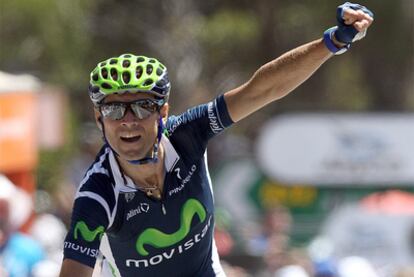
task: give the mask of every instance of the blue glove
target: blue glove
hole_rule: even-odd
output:
[[[364,6],[358,4],[354,4],[349,2],[347,2],[342,5],[338,6],[337,11],[337,18],[338,28],[335,32],[335,38],[340,42],[348,44],[361,39],[364,37],[366,32],[359,33],[352,25],[346,25],[343,18],[344,10],[349,8],[355,10],[361,10],[368,15],[373,18],[374,16],[372,12]]]
[[[343,18],[345,9],[361,10],[368,15],[373,18],[373,13],[365,7],[361,5],[347,2],[342,5],[338,6],[337,11],[337,20],[338,26],[333,27],[328,29],[324,33],[323,39],[325,44],[330,51],[336,55],[342,54],[347,51],[350,47],[351,43],[361,39],[365,36],[366,30],[359,32],[353,25],[349,25],[345,24],[345,20]],[[333,39],[339,42],[347,44],[343,47],[339,48],[334,44]]]

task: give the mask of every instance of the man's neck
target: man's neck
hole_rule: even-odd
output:
[[[123,173],[129,177],[133,180],[136,186],[145,187],[152,186],[156,186],[162,190],[165,172],[165,168],[164,164],[165,158],[165,153],[163,145],[160,142],[158,153],[158,161],[155,163],[150,162],[145,164],[132,164],[127,161],[122,159],[118,159],[119,164],[122,169]]]

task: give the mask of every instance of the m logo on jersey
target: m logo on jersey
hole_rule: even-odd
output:
[[[180,227],[175,233],[167,234],[157,229],[153,228],[149,228],[143,231],[139,236],[136,242],[136,249],[139,254],[143,256],[148,256],[149,252],[145,249],[145,245],[150,245],[156,248],[165,248],[173,245],[181,241],[189,234],[192,220],[196,214],[201,222],[204,222],[206,218],[206,212],[202,204],[198,200],[194,199],[188,199],[181,209],[181,223]]]
[[[94,230],[90,230],[86,223],[83,221],[78,221],[75,226],[74,231],[74,237],[77,241],[79,232],[84,241],[91,242],[95,240],[97,236],[99,236],[99,240],[101,239],[103,234],[104,234],[104,228],[103,226],[99,226],[95,229]]]

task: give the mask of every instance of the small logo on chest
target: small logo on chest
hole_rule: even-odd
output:
[[[127,192],[129,193],[125,193],[125,199],[127,203],[131,201],[135,197],[135,193],[131,192]]]
[[[126,219],[127,221],[133,217],[139,214],[143,213],[147,213],[149,210],[149,204],[145,203],[140,203],[137,208],[129,210],[127,214],[127,218]]]
[[[190,181],[193,175],[197,169],[197,167],[194,163],[184,179],[181,178],[180,172],[180,168],[177,168],[173,171],[175,171],[179,180],[179,182],[178,186],[168,191],[169,196],[170,196],[179,192],[184,189],[185,185]]]
[[[176,172],[177,176],[178,179],[181,180],[182,180],[181,176],[180,175],[180,168],[176,168],[174,171]]]

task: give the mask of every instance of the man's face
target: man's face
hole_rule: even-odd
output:
[[[168,104],[166,104],[161,108],[160,112],[154,112],[148,117],[144,119],[138,119],[129,107],[121,120],[115,120],[103,117],[99,111],[95,109],[95,116],[98,125],[101,129],[99,118],[100,116],[104,124],[105,135],[107,140],[113,149],[118,153],[120,158],[126,160],[137,160],[146,157],[152,149],[153,146],[157,138],[158,126],[158,120],[161,115],[164,119],[168,113]],[[145,99],[151,99],[152,96],[143,93],[131,94],[127,93],[122,95],[116,94],[110,95],[105,98],[104,103],[119,102],[128,102]]]

